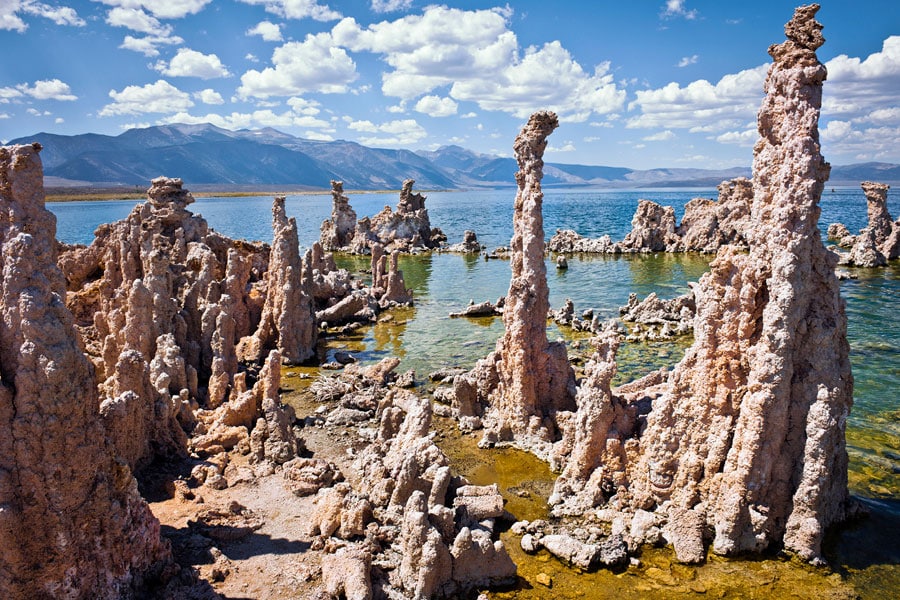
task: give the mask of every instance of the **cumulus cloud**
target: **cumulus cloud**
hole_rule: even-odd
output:
[[[123,27],[145,35],[144,37],[126,36],[119,48],[141,53],[149,57],[159,56],[159,47],[166,45],[179,45],[184,41],[181,37],[174,35],[172,25],[162,23],[159,19],[177,19],[200,12],[211,0],[94,0],[111,7],[107,14],[106,23],[112,26]]]
[[[458,104],[450,98],[444,98],[434,95],[428,95],[422,97],[415,105],[415,111],[434,117],[444,117],[453,115],[457,113]]]
[[[323,120],[308,116],[298,115],[292,111],[276,113],[268,108],[247,113],[233,112],[226,115],[215,113],[209,113],[205,115],[192,115],[186,112],[180,112],[163,118],[159,122],[163,124],[176,123],[196,124],[209,123],[222,128],[233,130],[266,127],[286,128],[291,127],[299,127],[316,128],[327,131],[333,131],[331,124]]]
[[[0,2],[0,30],[9,30],[21,33],[27,30],[28,25],[23,19],[21,15],[36,16],[48,19],[57,25],[82,26],[86,24],[84,20],[78,16],[77,12],[71,7],[56,7],[33,0],[7,0]]]
[[[193,97],[197,99],[201,102],[208,105],[220,105],[224,104],[224,100],[220,93],[210,88],[209,88],[193,93]]]
[[[667,0],[661,14],[662,18],[683,18],[689,20],[695,20],[698,16],[698,12],[694,9],[689,10],[685,8],[685,0]]]
[[[314,20],[324,22],[336,20],[341,18],[341,13],[333,10],[327,5],[321,5],[315,0],[239,0],[244,3],[252,5],[263,6],[267,12],[284,18],[299,19],[310,18]]]
[[[249,70],[241,77],[241,85],[238,89],[238,96],[245,99],[252,97],[264,99],[274,96],[284,96],[299,95],[309,92],[334,93],[345,93],[348,89],[348,85],[357,78],[356,66],[345,50],[335,45],[330,34],[320,33],[315,35],[308,35],[303,42],[289,42],[275,49],[272,58],[273,67],[267,67],[261,71]]]
[[[107,13],[106,23],[112,26],[119,27],[124,27],[136,32],[160,36],[166,36],[170,34],[172,30],[171,26],[164,25],[156,18],[138,8],[115,7]]]
[[[363,133],[370,133],[375,135],[361,137],[358,141],[364,145],[378,147],[400,147],[414,144],[425,138],[427,134],[424,128],[413,119],[404,119],[386,122],[377,125],[367,120],[350,121],[346,127],[351,130]]]
[[[677,128],[716,131],[724,131],[741,125],[748,120],[754,119],[763,96],[763,85],[768,65],[760,66],[724,76],[715,85],[705,80],[697,80],[683,87],[673,82],[661,88],[635,91],[636,99],[629,103],[629,110],[639,109],[640,114],[627,120],[627,128]]]
[[[231,74],[221,62],[217,55],[213,54],[206,55],[200,52],[186,48],[180,48],[168,64],[164,61],[159,61],[152,67],[164,75],[172,77],[197,77],[203,79],[210,79],[226,77]]]
[[[159,55],[158,46],[167,45],[179,45],[185,41],[179,36],[147,36],[142,38],[138,38],[129,35],[124,38],[123,42],[119,47],[123,49],[129,50],[141,53],[149,57],[154,57]]]
[[[664,130],[664,131],[649,135],[642,138],[643,141],[668,141],[673,139],[677,136],[670,130]]]
[[[174,113],[185,111],[194,105],[187,93],[182,91],[162,79],[154,83],[141,86],[134,85],[125,87],[122,91],[111,90],[108,95],[114,100],[99,111],[99,116],[134,115],[149,113]]]
[[[268,21],[262,21],[245,33],[248,35],[259,35],[264,41],[277,42],[282,41],[282,37],[280,25],[272,23]]]
[[[79,98],[72,93],[69,85],[58,79],[52,79],[50,80],[37,80],[32,84],[24,83],[18,84],[14,87],[6,87],[0,88],[0,103],[8,103],[13,99],[17,99],[26,96],[39,100],[75,101]]]
[[[742,131],[729,131],[721,134],[715,137],[715,140],[720,143],[731,144],[735,144],[742,147],[752,147],[759,137],[758,131],[754,128],[750,128]]]
[[[606,63],[595,66],[592,72],[585,71],[557,40],[538,47],[520,48],[516,35],[508,27],[509,10],[501,9],[467,11],[443,6],[429,6],[423,13],[361,27],[353,18],[345,18],[331,30],[336,43],[357,52],[368,51],[382,56],[391,69],[382,75],[382,90],[385,95],[410,100],[429,94],[438,88],[449,87],[449,97],[456,101],[476,102],[482,109],[507,112],[523,119],[538,108],[550,108],[569,120],[583,120],[593,113],[604,113],[619,109],[624,105],[625,91],[617,88]]]
[[[383,13],[393,12],[403,10],[410,8],[412,4],[412,0],[371,0],[371,8],[374,12]]]
[[[684,57],[678,62],[676,66],[680,68],[683,68],[697,63],[699,59],[699,55],[695,54],[689,57]]]
[[[179,19],[199,12],[213,0],[93,0],[108,6],[132,10],[145,11],[156,17],[166,19]]]

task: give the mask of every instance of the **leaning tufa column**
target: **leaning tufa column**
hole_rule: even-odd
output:
[[[766,95],[758,115],[759,140],[754,149],[753,181],[754,195],[748,232],[749,255],[724,247],[696,288],[695,342],[670,378],[671,389],[655,402],[640,442],[640,459],[631,467],[633,507],[653,510],[667,518],[667,537],[682,560],[703,560],[703,542],[711,531],[714,551],[723,554],[762,550],[778,543],[807,560],[819,560],[825,527],[846,517],[848,502],[845,426],[852,402],[853,381],[850,367],[846,317],[834,271],[837,256],[825,249],[817,226],[821,193],[831,170],[820,153],[818,123],[825,70],[814,52],[825,41],[814,17],[819,5],[799,7],[785,29],[787,41],[768,50],[774,60],[765,82]]]
[[[557,435],[553,417],[557,410],[574,408],[574,374],[569,364],[564,344],[548,342],[546,331],[549,302],[544,251],[545,246],[542,213],[543,194],[541,188],[543,157],[549,135],[558,125],[557,116],[551,112],[534,113],[515,140],[514,149],[519,168],[516,177],[518,189],[515,201],[513,221],[514,232],[511,244],[511,279],[503,315],[505,334],[498,342],[494,356],[499,382],[490,399],[490,407],[485,420],[485,442],[516,440],[529,445],[527,437],[549,442]]]
[[[40,145],[0,147],[0,234],[2,273],[0,284],[0,506],[0,598],[116,598],[132,596],[147,576],[152,577],[169,559],[168,544],[161,540],[159,523],[140,496],[128,464],[113,456],[113,448],[104,435],[92,365],[81,349],[71,312],[65,307],[65,281],[56,263],[55,218],[44,206]]]

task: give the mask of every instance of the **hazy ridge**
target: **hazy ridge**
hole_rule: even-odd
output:
[[[406,150],[370,148],[351,141],[317,141],[300,138],[272,129],[231,131],[208,124],[192,125],[176,124],[128,130],[117,136],[86,134],[70,136],[42,133],[12,140],[10,144],[40,142],[44,148],[41,154],[48,187],[107,186],[146,186],[151,178],[161,175],[181,177],[187,184],[239,189],[278,186],[312,190],[327,189],[330,179],[342,180],[347,190],[399,189],[404,179],[414,178],[418,189],[452,189],[514,186],[515,159],[479,154],[458,146],[445,146],[433,151],[414,152]],[[727,169],[663,168],[640,170],[621,167],[548,163],[544,169],[544,186],[582,186],[614,188],[663,187],[711,187],[724,180],[740,176],[750,177],[750,166]],[[900,185],[900,165],[872,162],[833,167],[829,186],[855,186],[866,179]]]

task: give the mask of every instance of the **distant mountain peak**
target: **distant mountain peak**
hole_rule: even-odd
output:
[[[273,128],[229,130],[207,123],[175,123],[128,130],[116,136],[89,134],[66,136],[43,132],[14,140],[9,143],[41,142],[46,177],[87,182],[144,185],[160,174],[184,179],[187,185],[292,185],[327,190],[331,179],[343,180],[346,190],[400,188],[404,179],[415,179],[418,190],[515,186],[515,159],[478,153],[453,143],[428,151],[413,152],[403,149],[370,148],[348,140],[327,141],[303,139]],[[544,178],[545,186],[640,187],[713,187],[724,179],[750,175],[749,167],[718,170],[682,168],[633,169],[621,167],[548,163]],[[871,180],[897,185],[900,181],[900,165],[873,162],[833,167],[829,185],[858,185],[860,181]]]

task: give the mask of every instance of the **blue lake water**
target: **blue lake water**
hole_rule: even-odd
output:
[[[900,299],[900,263],[884,269],[851,269],[859,278],[842,282],[842,295],[846,300],[856,397],[847,432],[851,463],[850,490],[873,508],[873,518],[842,533],[828,552],[855,578],[862,590],[888,590],[889,595],[900,596],[900,497],[900,329],[895,311]],[[509,262],[445,254],[402,257],[401,268],[416,297],[416,307],[398,312],[394,322],[365,329],[346,345],[367,362],[392,354],[402,358],[402,369],[415,368],[420,377],[441,366],[469,366],[492,349],[503,328],[499,319],[449,319],[448,314],[471,301],[495,300],[506,293],[509,281]],[[631,291],[643,296],[653,291],[668,298],[687,291],[687,281],[695,281],[705,272],[710,256],[661,254],[636,256],[571,256],[568,271],[559,271],[547,260],[551,306],[555,308],[571,297],[578,312],[590,307],[603,317],[615,317]],[[545,190],[544,203],[546,238],[564,227],[595,238],[607,233],[616,241],[626,234],[639,199],[644,198],[674,207],[679,220],[685,203],[696,196],[716,198],[716,190]],[[488,249],[508,244],[512,233],[512,208],[515,189],[486,191],[428,193],[427,205],[432,223],[446,233],[451,243],[461,241],[465,229],[474,230]],[[205,217],[212,228],[233,238],[271,241],[271,196],[231,198],[201,198],[188,208]],[[58,219],[57,238],[67,243],[90,243],[96,226],[124,218],[136,203],[132,201],[48,203]],[[827,188],[821,203],[820,229],[835,221],[843,222],[854,233],[866,225],[866,201],[860,188]],[[639,376],[650,369],[679,360],[684,343],[644,345],[624,344],[620,352],[620,381]],[[330,216],[331,198],[328,194],[287,196],[287,213],[297,219],[300,244],[306,248],[318,239],[321,222]],[[394,194],[350,194],[350,202],[359,217],[374,215],[386,205],[396,206],[398,195]],[[342,256],[340,264],[357,269],[366,266],[363,260]],[[890,214],[900,217],[900,201],[895,193],[889,196]],[[551,336],[569,335],[551,327]]]

